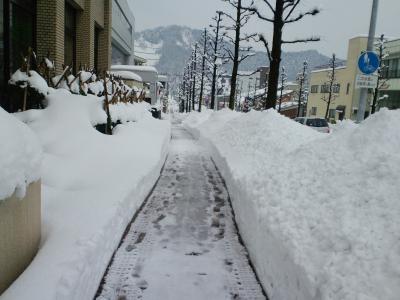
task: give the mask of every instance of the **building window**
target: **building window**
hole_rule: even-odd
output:
[[[348,83],[347,86],[346,91],[346,95],[349,95],[350,89],[350,83]]]
[[[329,86],[328,84],[325,84],[321,85],[320,93],[329,93]]]
[[[3,23],[4,11],[3,0],[0,0],[0,88],[1,94],[3,94],[5,82],[4,77],[5,70],[4,65],[5,67],[4,52],[4,21]]]
[[[312,85],[311,88],[311,93],[318,93],[319,85]]]
[[[386,60],[385,59],[384,64],[386,67],[383,72],[383,77],[389,79],[396,78],[400,78],[400,58],[395,58],[397,59],[392,59]]]
[[[317,107],[312,107],[311,110],[311,114],[312,116],[316,116],[317,114]]]
[[[34,30],[35,26],[35,1],[31,0],[17,1],[11,1],[10,8],[10,73],[14,73],[18,69],[20,68],[22,62],[21,58],[21,54],[26,54],[29,47],[35,48],[35,34]]]
[[[65,6],[65,25],[64,48],[64,63],[69,66],[72,66],[74,72],[76,72],[76,12],[74,8],[70,5],[66,3]]]
[[[112,45],[112,64],[115,65],[124,65],[128,63],[128,56],[121,51],[118,47],[113,44]]]
[[[100,32],[100,28],[96,27],[95,28],[94,45],[94,67],[98,72],[99,68],[99,62],[98,64],[99,56],[99,42]]]
[[[340,84],[334,84],[332,90],[333,93],[338,94],[340,93]]]

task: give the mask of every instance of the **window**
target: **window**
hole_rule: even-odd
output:
[[[128,63],[128,59],[127,55],[124,54],[118,47],[113,44],[112,45],[112,63],[113,65],[126,64]]]
[[[74,8],[70,5],[66,3],[65,6],[65,26],[64,49],[64,63],[69,66],[73,66],[73,71],[76,72],[76,13]]]
[[[312,107],[311,110],[311,114],[312,116],[316,116],[317,114],[317,107]]]
[[[335,119],[336,117],[336,109],[330,109],[329,112],[329,119]]]
[[[383,64],[387,67],[384,70],[383,74],[384,78],[389,78],[387,79],[396,78],[400,78],[400,58],[396,58],[394,59],[385,60]]]
[[[10,73],[14,73],[21,65],[21,53],[26,54],[29,47],[35,48],[34,30],[35,26],[35,1],[31,0],[27,0],[21,1],[12,1],[10,7]]]
[[[323,93],[329,93],[329,85],[325,84],[321,85],[321,87],[320,92]]]
[[[0,87],[1,95],[4,90],[4,86],[5,82],[4,77],[5,70],[4,65],[5,65],[4,56],[4,40],[3,21],[4,14],[3,5],[3,0],[0,0]]]
[[[338,94],[340,93],[340,84],[334,84],[332,90],[333,93]]]
[[[94,45],[94,67],[96,70],[97,72],[99,69],[99,65],[98,61],[99,55],[99,42],[100,32],[100,28],[96,27],[95,28]]]
[[[346,95],[349,95],[350,89],[350,83],[347,83],[346,91]]]
[[[311,88],[311,93],[318,93],[319,85],[312,85]]]

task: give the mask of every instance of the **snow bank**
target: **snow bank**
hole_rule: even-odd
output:
[[[42,149],[34,133],[24,124],[11,115],[0,108],[0,140],[2,141],[0,149],[0,201],[9,197],[16,191],[18,196],[24,198],[27,185],[39,179],[41,175],[39,171],[42,157]]]
[[[150,110],[151,110],[151,105],[146,102],[136,103],[126,103],[120,102],[109,106],[111,118],[113,122],[119,121],[122,123],[131,122],[135,122],[144,118],[152,118]]]
[[[314,299],[370,300],[375,299],[396,300],[400,294],[400,130],[400,111],[383,110],[359,125],[347,123],[339,125],[338,129],[329,135],[319,133],[279,115],[274,111],[243,114],[220,112],[209,115],[208,120],[191,124],[196,115],[192,115],[184,122],[195,132],[201,135],[213,150],[215,159],[227,182],[234,206],[239,227],[259,276],[271,300]]]
[[[104,135],[96,131],[92,125],[106,118],[101,109],[101,102],[96,97],[72,95],[66,91],[59,90],[48,97],[49,106],[38,114],[31,112],[17,115],[22,119],[35,131],[44,148],[44,158],[42,167],[43,217],[43,235],[39,252],[30,266],[2,296],[1,300],[28,299],[50,300],[55,299],[93,299],[108,263],[128,223],[151,189],[158,176],[166,155],[170,136],[170,123],[146,117],[135,122],[117,126],[113,136]]]

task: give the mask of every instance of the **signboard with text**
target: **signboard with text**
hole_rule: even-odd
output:
[[[358,74],[356,77],[356,88],[376,88],[378,79],[378,76],[376,75],[366,75]]]

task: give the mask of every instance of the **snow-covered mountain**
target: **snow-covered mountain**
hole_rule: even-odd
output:
[[[147,59],[151,65],[156,66],[161,73],[176,74],[180,74],[184,68],[185,62],[191,53],[191,46],[201,38],[202,30],[194,29],[182,26],[172,25],[172,26],[153,28],[136,33],[135,50],[136,54]],[[315,50],[306,50],[308,51],[288,52],[283,53],[282,63],[286,68],[289,80],[294,80],[298,72],[300,72],[304,60],[307,60],[311,69],[317,66],[324,65],[329,62],[329,58]],[[268,65],[269,63],[265,52],[260,51],[254,56],[249,58],[241,64],[240,69],[246,71],[250,71],[254,70],[258,67]]]

